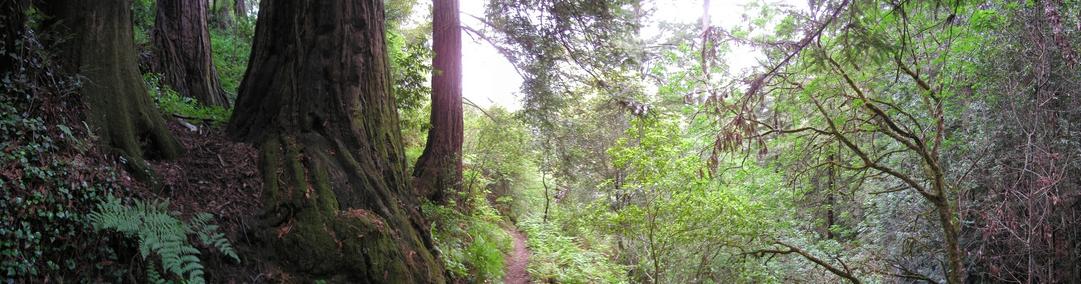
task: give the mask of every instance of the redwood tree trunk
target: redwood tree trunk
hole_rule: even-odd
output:
[[[41,4],[41,10],[52,18],[45,24],[45,28],[69,36],[63,42],[53,44],[50,48],[57,51],[66,70],[83,76],[81,93],[87,106],[87,119],[95,135],[105,144],[116,150],[126,157],[127,164],[136,176],[144,180],[153,180],[153,172],[145,165],[144,158],[173,158],[179,155],[182,149],[177,141],[164,125],[163,117],[151,101],[138,69],[133,41],[131,14],[131,0],[100,0],[90,1],[68,0],[48,0]]]
[[[17,58],[12,54],[15,54],[17,48],[16,41],[21,40],[25,30],[26,10],[29,5],[29,0],[0,0],[0,42],[3,42],[0,46],[0,76],[13,71],[16,65]]]
[[[438,203],[445,203],[451,193],[461,192],[462,184],[462,167],[463,119],[461,77],[461,42],[458,0],[433,0],[433,47],[435,54],[433,61],[431,128],[428,134],[426,147],[416,164],[413,175],[416,189],[418,193]]]
[[[158,0],[155,26],[152,34],[158,69],[163,75],[165,83],[175,89],[180,95],[193,98],[205,105],[228,107],[228,99],[220,84],[218,75],[211,59],[211,49],[209,33],[207,25],[207,2],[203,0]]]
[[[436,257],[418,208],[418,201],[410,191],[395,101],[390,89],[389,61],[385,44],[382,0],[321,1],[315,0],[265,0],[261,3],[252,54],[247,73],[240,87],[238,101],[227,131],[235,138],[255,144],[260,150],[260,169],[264,179],[264,203],[266,207],[257,232],[276,262],[298,274],[356,283],[444,283],[444,269]]]

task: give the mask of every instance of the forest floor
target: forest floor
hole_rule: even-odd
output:
[[[256,149],[247,144],[234,142],[226,138],[221,129],[201,126],[193,131],[174,120],[168,122],[168,126],[184,148],[185,154],[176,160],[168,161],[151,161],[151,165],[161,178],[163,195],[171,200],[171,207],[186,218],[198,212],[212,213],[221,220],[222,229],[235,241],[238,237],[238,233],[248,226],[246,219],[256,215],[256,210],[261,207],[262,182],[256,163],[258,157]]]
[[[527,266],[530,254],[526,245],[526,238],[517,228],[508,228],[507,231],[514,239],[514,247],[512,252],[507,260],[504,281],[505,284],[511,284],[530,283],[530,278],[527,270]]]
[[[171,118],[166,124],[184,148],[185,154],[175,160],[165,161],[149,161],[161,180],[161,191],[154,192],[148,188],[142,189],[144,198],[158,197],[170,199],[170,209],[180,213],[183,219],[190,219],[195,213],[204,212],[215,215],[221,230],[238,250],[249,250],[253,241],[246,232],[252,227],[261,206],[262,180],[257,167],[258,151],[250,145],[232,141],[226,137],[222,129],[205,125],[193,129]],[[266,282],[289,277],[279,270],[254,259],[244,259],[239,264],[219,258],[204,258],[205,264],[213,273],[207,276],[210,283],[237,282],[241,283]]]

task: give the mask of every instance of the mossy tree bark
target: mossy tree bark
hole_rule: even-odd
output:
[[[207,25],[207,0],[158,0],[155,24],[153,32],[153,42],[158,71],[162,73],[165,83],[175,89],[180,95],[193,98],[205,105],[228,107],[228,99],[220,84],[218,75],[211,59],[211,49],[209,31]]]
[[[163,117],[151,101],[139,72],[133,41],[131,14],[131,0],[99,0],[91,1],[69,0],[47,0],[38,7],[51,18],[43,25],[47,30],[56,31],[68,37],[64,40],[53,44],[50,48],[57,51],[66,70],[83,76],[81,92],[83,101],[87,106],[87,120],[100,141],[120,152],[126,159],[128,165],[137,178],[147,181],[153,181],[153,171],[147,166],[143,158],[160,159],[176,158],[182,151],[182,147],[164,125]]]
[[[410,189],[394,97],[390,91],[390,76],[384,36],[382,0],[319,1],[315,0],[263,0],[260,4],[251,60],[227,131],[237,139],[255,144],[260,150],[260,166],[266,188],[263,195],[265,208],[257,234],[265,241],[274,260],[300,275],[359,283],[443,283],[445,270],[435,255],[417,200]]]
[[[462,168],[463,118],[461,78],[461,36],[458,0],[433,0],[433,47],[435,54],[433,60],[431,128],[428,134],[426,146],[416,165],[413,173],[416,191],[420,194],[437,203],[446,203],[451,194],[460,192],[462,188]]]

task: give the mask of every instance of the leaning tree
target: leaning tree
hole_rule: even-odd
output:
[[[263,0],[260,5],[253,51],[246,76],[241,85],[235,111],[227,130],[234,138],[255,144],[260,150],[260,169],[264,179],[264,213],[257,233],[266,244],[275,261],[298,273],[320,278],[326,277],[361,283],[445,283],[443,267],[436,257],[409,183],[394,97],[390,91],[389,61],[384,36],[384,12],[382,0],[321,1],[311,0]]]

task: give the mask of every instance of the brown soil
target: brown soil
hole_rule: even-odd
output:
[[[184,147],[186,152],[177,160],[167,161],[151,161],[152,166],[162,180],[162,189],[159,195],[171,199],[171,207],[186,217],[199,212],[213,213],[226,233],[235,233],[244,228],[247,217],[254,216],[261,207],[261,198],[262,183],[256,163],[258,158],[256,150],[251,145],[229,141],[219,129],[201,127],[196,131],[192,131],[175,121],[168,122],[168,126]]]
[[[227,139],[221,129],[201,125],[194,131],[172,118],[167,125],[186,150],[176,161],[150,161],[151,165],[162,180],[161,190],[157,194],[144,190],[143,195],[170,199],[170,207],[186,219],[197,213],[204,212],[213,214],[222,231],[241,255],[241,263],[235,263],[222,257],[206,257],[203,264],[207,267],[207,280],[211,283],[264,283],[282,279],[280,270],[254,259],[244,257],[253,255],[248,252],[253,242],[246,232],[255,226],[256,217],[261,207],[262,180],[257,166],[258,156],[256,149],[247,144],[234,142]]]
[[[514,249],[510,256],[507,258],[508,262],[506,266],[506,270],[504,280],[505,284],[531,283],[530,278],[527,268],[528,261],[530,254],[526,245],[526,238],[521,232],[514,228],[510,228],[506,230],[514,238]]]

